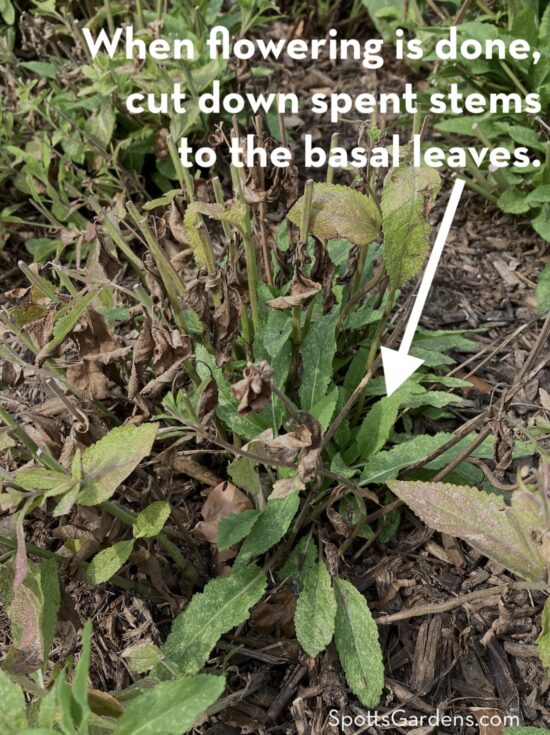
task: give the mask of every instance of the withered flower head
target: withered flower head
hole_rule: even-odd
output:
[[[243,379],[231,387],[236,399],[240,401],[238,408],[239,414],[246,415],[263,409],[269,402],[271,395],[271,380],[273,372],[272,369],[267,362],[263,361],[255,365],[251,363],[243,370]]]

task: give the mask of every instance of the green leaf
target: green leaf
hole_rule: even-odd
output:
[[[527,726],[528,727],[505,727],[503,731],[504,735],[550,735],[550,730]]]
[[[12,26],[15,22],[15,8],[11,0],[0,0],[0,14],[6,24]]]
[[[376,402],[368,412],[356,436],[353,456],[351,460],[346,453],[347,461],[354,461],[357,457],[364,459],[377,453],[385,444],[391,435],[401,406],[406,402],[411,392],[418,391],[419,387],[413,383],[407,382],[391,395],[387,396]]]
[[[253,498],[259,498],[262,494],[262,488],[257,466],[257,462],[246,457],[239,457],[228,465],[228,473],[233,483],[240,488],[246,491]]]
[[[539,276],[536,291],[536,296],[539,314],[546,315],[550,309],[550,264],[548,264]]]
[[[11,564],[7,563],[0,566],[0,594],[10,625],[11,645],[3,662],[4,668],[15,673],[30,673],[40,668],[44,662],[43,617],[44,595],[41,583],[40,565],[27,559],[27,572],[22,582],[16,586],[14,570]],[[48,626],[48,634],[52,629]]]
[[[47,664],[48,657],[53,641],[56,629],[60,603],[60,588],[58,574],[58,564],[56,559],[49,559],[44,561],[39,565],[40,579],[40,583],[43,593],[43,603],[41,627],[42,631],[44,658],[44,664]]]
[[[146,423],[139,426],[128,425],[115,428],[99,441],[84,451],[82,458],[82,469],[85,486],[78,499],[79,504],[88,506],[97,504],[109,499],[118,487],[151,451],[158,427],[157,423]]]
[[[314,183],[313,188],[313,197],[309,227],[312,234],[319,239],[326,241],[338,238],[346,239],[357,245],[367,245],[377,239],[380,226],[380,214],[373,199],[355,190],[345,186],[323,183]],[[304,198],[303,195],[290,211],[288,217],[293,224],[300,225],[302,217]]]
[[[26,62],[20,62],[20,66],[25,68],[42,77],[45,77],[51,79],[56,79],[57,73],[57,69],[55,65],[51,63],[46,62],[32,61]]]
[[[53,490],[67,483],[68,477],[65,473],[53,471],[43,468],[32,468],[21,470],[15,474],[15,483],[22,488],[26,490]]]
[[[368,460],[361,475],[361,484],[380,483],[396,477],[400,470],[428,456],[445,444],[453,436],[447,433],[440,433],[433,436],[419,435],[388,450],[379,452]]]
[[[33,256],[34,260],[40,263],[45,261],[56,252],[61,245],[60,241],[48,238],[31,238],[25,241],[25,249]]]
[[[88,583],[96,585],[108,581],[128,560],[132,552],[134,543],[133,539],[118,542],[108,548],[101,551],[95,555],[86,570],[86,578]]]
[[[533,206],[545,204],[550,203],[550,184],[546,184],[536,188],[527,195],[526,200],[529,205]]]
[[[502,211],[512,214],[520,214],[529,211],[530,207],[528,199],[520,189],[516,187],[511,187],[504,192],[497,200],[497,204]]]
[[[104,102],[97,111],[90,116],[86,121],[85,126],[85,131],[93,140],[104,148],[107,148],[111,140],[115,128],[116,114],[110,103]]]
[[[171,512],[171,505],[166,501],[155,501],[139,513],[133,527],[133,534],[135,538],[149,538],[157,536],[162,530]]]
[[[28,724],[25,709],[25,700],[22,688],[17,684],[13,682],[5,672],[0,669],[0,698],[2,705],[0,708],[0,723],[2,733],[6,735],[17,735],[23,729],[28,727]]]
[[[192,674],[201,669],[208,659],[212,650],[221,636],[247,619],[251,607],[259,601],[263,594],[266,584],[265,573],[253,564],[236,570],[228,577],[221,577],[211,580],[205,587],[202,593],[196,593],[184,611],[175,619],[170,633],[162,649],[163,654],[178,666],[182,673]],[[159,675],[164,677],[164,672],[160,671]]]
[[[302,580],[308,569],[317,561],[317,548],[311,532],[301,538],[290,553],[286,561],[277,574],[278,580],[283,581],[288,579],[293,580]]]
[[[163,657],[159,648],[153,644],[139,644],[129,652],[123,652],[123,657],[128,659],[130,669],[137,673],[144,673],[152,670],[156,665],[160,663]]]
[[[534,129],[519,125],[508,125],[507,132],[513,140],[521,145],[543,153],[546,151],[546,142],[539,139]]]
[[[83,628],[81,639],[81,652],[73,677],[71,685],[71,695],[73,702],[71,709],[72,716],[79,732],[84,732],[87,721],[90,714],[90,710],[88,702],[88,682],[91,648],[92,624],[88,619]]]
[[[532,220],[531,224],[535,230],[545,241],[550,242],[550,204],[547,204],[542,207],[540,214]]]
[[[384,677],[383,657],[378,637],[378,629],[363,595],[350,583],[337,577],[334,581],[337,605],[335,625],[335,642],[348,685],[364,706],[374,708],[378,705],[383,691]]]
[[[460,486],[450,484],[413,481],[392,481],[387,483],[390,490],[415,512],[426,524],[440,532],[464,539],[479,552],[503,565],[509,570],[527,579],[538,581],[543,578],[545,566],[534,541],[516,520],[513,509],[506,506],[502,497],[480,491],[476,487]]]
[[[313,657],[317,655],[328,646],[334,634],[336,610],[336,600],[329,573],[325,563],[321,562],[309,567],[304,576],[303,587],[298,598],[294,619],[297,638],[304,651]]]
[[[262,511],[244,542],[235,563],[237,565],[242,565],[250,561],[254,556],[258,556],[264,553],[281,540],[287,531],[299,507],[299,492],[294,492],[284,498],[268,500],[266,508]]]
[[[308,411],[325,396],[327,388],[332,380],[332,365],[336,350],[336,341],[335,332],[338,315],[337,309],[333,309],[331,313],[320,318],[310,326],[301,346],[301,353],[304,369],[299,393],[302,409]]]
[[[323,431],[326,431],[329,426],[337,404],[339,396],[339,391],[338,387],[334,387],[331,391],[324,396],[312,406],[310,407],[309,412],[321,425]]]
[[[246,509],[239,513],[234,513],[221,519],[218,528],[218,538],[217,540],[218,550],[222,551],[238,543],[247,536],[254,525],[261,512],[253,509]]]
[[[550,597],[546,599],[541,618],[541,632],[536,642],[539,657],[545,669],[550,673]]]
[[[129,702],[126,710],[117,723],[113,735],[180,735],[192,729],[198,717],[202,713],[221,696],[225,687],[225,677],[200,674],[194,677],[162,682]]]
[[[430,249],[429,236],[432,228],[427,219],[427,215],[440,188],[440,176],[434,168],[398,168],[391,171],[386,178],[381,203],[383,218],[384,246],[384,262],[393,287],[397,288],[416,276],[422,267]]]

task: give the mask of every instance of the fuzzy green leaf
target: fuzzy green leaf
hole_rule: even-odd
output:
[[[40,668],[44,662],[43,615],[44,609],[44,594],[41,583],[40,565],[27,559],[27,572],[22,582],[16,586],[14,570],[10,563],[3,564],[0,568],[0,597],[10,624],[11,645],[3,662],[4,668],[15,673],[30,673]],[[51,637],[51,624],[48,616],[47,634]]]
[[[28,490],[42,490],[46,491],[53,490],[61,486],[62,487],[67,483],[68,479],[66,474],[42,468],[31,468],[18,471],[14,479],[16,484],[22,488]]]
[[[476,487],[459,486],[450,484],[413,481],[390,481],[387,486],[428,525],[440,532],[464,539],[482,554],[496,561],[521,577],[537,581],[543,578],[545,566],[535,543],[517,521],[512,509],[508,508],[501,497],[480,491]]]
[[[126,710],[117,723],[113,735],[180,735],[192,729],[198,717],[202,713],[221,696],[225,687],[225,677],[200,674],[193,677],[162,682],[129,702]]]
[[[157,536],[162,530],[171,512],[170,504],[166,501],[155,501],[139,513],[133,527],[134,538],[149,538]]]
[[[254,556],[258,556],[264,553],[281,540],[287,531],[299,507],[299,492],[294,492],[284,498],[269,500],[265,508],[259,516],[242,546],[236,561],[236,565],[242,565],[251,560]]]
[[[422,389],[416,384],[409,381],[392,394],[381,399],[370,408],[356,436],[354,449],[350,454],[346,453],[346,458],[349,462],[353,461],[358,457],[364,459],[377,453],[384,445],[391,435],[401,406],[408,400],[410,394]]]
[[[529,211],[530,207],[528,199],[522,191],[517,187],[512,187],[503,192],[503,194],[497,199],[497,204],[502,211],[512,214],[521,214]]]
[[[85,124],[85,132],[92,137],[96,143],[99,143],[102,147],[106,148],[110,142],[113,134],[116,120],[116,115],[114,109],[108,102],[104,102],[95,113],[88,117]]]
[[[254,509],[246,509],[239,513],[234,513],[221,519],[219,524],[217,544],[218,550],[222,551],[238,543],[247,536],[254,525],[260,513]]]
[[[339,395],[339,391],[338,387],[334,387],[333,389],[319,400],[314,405],[310,407],[309,412],[321,425],[323,431],[326,431],[330,423],[338,402]]]
[[[345,186],[323,183],[315,183],[313,187],[313,197],[310,222],[310,231],[317,238],[325,241],[340,238],[348,240],[356,245],[367,245],[377,238],[380,227],[380,214],[373,199],[357,191]],[[304,198],[302,196],[290,211],[288,217],[293,224],[301,225]]]
[[[153,669],[163,658],[160,649],[152,643],[139,645],[139,644],[128,652],[124,652],[123,656],[128,659],[129,666],[131,670],[137,673],[144,673]]]
[[[238,487],[244,490],[253,498],[257,498],[261,496],[262,492],[262,488],[257,466],[257,462],[246,457],[239,457],[228,465],[228,473],[233,483]]]
[[[304,577],[304,583],[298,599],[294,619],[297,638],[303,649],[311,656],[316,656],[328,646],[334,634],[336,610],[336,600],[329,573],[324,561],[309,567]]]
[[[162,649],[163,654],[178,666],[182,673],[192,674],[200,670],[207,660],[212,650],[221,636],[247,619],[250,608],[259,601],[265,589],[266,579],[264,572],[255,566],[251,565],[235,571],[228,577],[215,578],[206,585],[202,593],[196,593],[184,611],[175,619],[170,633]]]
[[[158,427],[157,423],[146,423],[139,426],[128,425],[115,428],[99,441],[85,450],[82,456],[82,467],[83,481],[85,486],[78,499],[79,504],[88,506],[97,504],[108,500],[114,493],[119,486],[151,451]]]
[[[550,204],[544,204],[538,216],[532,220],[531,224],[535,230],[545,241],[550,242]]]
[[[335,625],[335,642],[348,685],[364,706],[375,709],[381,698],[384,682],[384,673],[383,658],[378,636],[378,630],[364,597],[352,584],[337,577],[334,581],[337,605]]]
[[[41,627],[42,631],[44,658],[44,663],[46,664],[55,633],[60,603],[60,588],[58,574],[58,562],[54,559],[49,559],[40,563],[39,567],[40,579],[40,583],[43,593],[44,600],[43,601]]]
[[[550,735],[550,730],[527,726],[528,727],[505,727],[503,731],[504,735]]]
[[[453,435],[441,432],[433,436],[425,435],[419,435],[407,441],[401,443],[388,450],[379,452],[368,460],[361,475],[361,484],[380,483],[395,478],[402,469],[428,456],[445,444]]]
[[[107,581],[126,563],[130,556],[133,549],[134,542],[132,538],[129,540],[121,541],[114,544],[110,547],[101,551],[95,555],[86,570],[86,578],[89,583],[94,585],[103,583]]]
[[[83,627],[81,638],[81,653],[72,678],[71,689],[72,701],[71,714],[79,732],[85,732],[85,727],[90,713],[90,709],[88,699],[88,683],[91,649],[92,625],[89,619]]]
[[[320,318],[310,326],[301,347],[301,353],[303,365],[303,374],[299,392],[302,409],[308,411],[324,397],[332,378],[332,366],[337,347],[335,333],[338,312],[336,308],[331,313]]]
[[[17,684],[13,682],[5,672],[0,669],[0,699],[2,703],[0,710],[0,723],[2,733],[6,735],[17,735],[20,731],[28,726],[25,710],[25,700],[22,688]]]
[[[296,580],[302,580],[310,567],[317,562],[317,550],[315,542],[311,533],[301,538],[292,550],[284,564],[277,573],[277,577],[281,582],[287,579]]]
[[[397,288],[416,276],[422,267],[430,249],[429,236],[432,228],[427,219],[427,215],[440,188],[440,176],[434,168],[396,168],[389,173],[386,179],[381,202],[383,217],[384,247],[384,260],[392,285]]]

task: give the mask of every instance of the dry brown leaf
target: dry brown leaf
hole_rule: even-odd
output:
[[[111,334],[106,321],[103,317],[92,309],[88,309],[85,315],[78,323],[72,333],[72,337],[76,347],[77,359],[67,367],[67,381],[71,389],[78,395],[87,400],[103,400],[109,396],[109,381],[112,376],[111,372],[103,369],[120,357],[117,343]]]
[[[298,266],[295,271],[289,295],[275,298],[267,301],[267,304],[274,309],[283,310],[292,308],[299,305],[306,304],[321,290],[322,285],[308,278]]]
[[[292,591],[287,589],[281,589],[273,594],[267,601],[263,602],[252,610],[250,618],[250,624],[252,628],[271,634],[277,637],[284,636],[289,638],[294,636],[294,624],[293,622],[296,605],[296,598]]]
[[[195,278],[186,284],[186,290],[184,300],[188,307],[195,312],[206,330],[210,333],[212,332],[212,315],[207,288],[208,280],[207,276],[199,272]]]
[[[240,320],[241,300],[239,292],[233,283],[223,273],[221,274],[222,302],[215,310],[213,317],[213,343],[216,353],[216,362],[219,367],[231,359],[232,348],[240,329]]]
[[[296,477],[287,478],[276,481],[273,485],[273,489],[267,500],[284,498],[293,492],[305,489],[305,485],[297,475]]]
[[[246,495],[239,490],[236,486],[228,482],[222,482],[210,491],[206,500],[201,510],[201,514],[204,520],[198,523],[194,529],[194,533],[200,538],[214,545],[217,544],[218,527],[221,519],[235,513],[239,513],[246,509],[249,509],[253,507],[251,502]]]
[[[270,402],[272,386],[271,388],[272,369],[267,362],[263,361],[256,365],[249,363],[247,367],[243,370],[243,379],[232,386],[232,391],[236,399],[240,401],[238,408],[238,412],[244,416],[263,409]]]
[[[207,424],[213,416],[214,412],[218,405],[218,389],[215,381],[212,377],[201,394],[197,404],[197,416],[202,423]]]
[[[133,350],[133,361],[132,370],[128,387],[128,394],[130,398],[135,398],[138,393],[143,397],[150,398],[154,397],[160,393],[164,386],[172,384],[177,374],[182,368],[182,362],[192,354],[192,346],[190,338],[186,335],[181,335],[178,330],[170,330],[154,321],[148,314]],[[145,371],[151,362],[153,377],[145,386],[141,387]]]

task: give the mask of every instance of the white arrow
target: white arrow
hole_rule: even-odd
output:
[[[423,276],[422,280],[399,350],[395,350],[385,347],[381,347],[382,359],[387,395],[391,395],[417,370],[424,361],[408,354],[422,314],[451,226],[466,182],[461,179],[456,179],[448,204]]]

